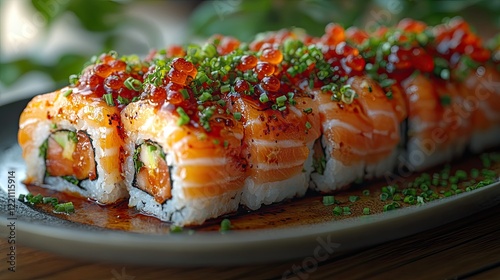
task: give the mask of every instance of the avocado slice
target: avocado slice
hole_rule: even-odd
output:
[[[57,144],[63,148],[63,158],[70,159],[72,159],[73,155],[73,153],[75,150],[78,139],[76,135],[76,132],[67,130],[61,130],[53,133],[51,136],[56,142]]]

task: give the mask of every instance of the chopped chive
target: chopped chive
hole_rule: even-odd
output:
[[[239,112],[235,112],[233,115],[235,119],[239,121],[240,119],[241,121],[242,116],[243,115]]]
[[[388,193],[383,192],[383,193],[380,194],[380,199],[381,201],[385,201],[387,200],[389,196]]]
[[[76,85],[79,79],[78,75],[73,74],[69,76],[69,83],[72,85]]]
[[[307,121],[305,125],[307,130],[311,129],[312,127],[312,125],[308,122]]]
[[[309,114],[312,112],[312,108],[307,108],[303,110],[304,113]]]
[[[413,196],[405,196],[404,201],[406,203],[413,204],[415,200],[415,197]]]
[[[209,92],[205,91],[199,96],[198,100],[199,99],[201,102],[205,102],[212,99],[212,95]]]
[[[183,227],[175,225],[171,225],[170,228],[170,233],[179,233],[183,231]]]
[[[226,148],[230,145],[229,144],[228,140],[224,140],[223,144],[224,148]]]
[[[288,98],[284,95],[277,97],[276,100],[276,104],[281,107],[282,105],[283,107],[285,103],[287,99]]]
[[[229,85],[224,85],[220,87],[221,94],[222,93],[226,93],[230,91],[231,90],[231,86]]]
[[[381,81],[380,82],[380,87],[385,88],[390,86],[394,84],[395,82],[395,80],[391,79],[386,79]]]
[[[370,190],[366,189],[364,190],[362,191],[364,192],[362,192],[364,196],[369,196],[370,194]]]
[[[336,200],[335,202],[335,197],[333,196],[323,196],[323,205],[325,205],[326,206],[335,204]]]
[[[190,99],[189,98],[189,94],[187,90],[185,89],[181,89],[180,92],[184,100]]]
[[[128,77],[124,82],[125,88],[126,86],[129,90],[140,91],[142,88],[142,82],[138,80],[133,78],[134,77]]]
[[[68,97],[73,91],[72,89],[67,89],[69,90],[66,90],[63,94],[64,97]]]
[[[366,215],[370,215],[370,208],[366,207],[364,208],[363,209],[363,214]]]
[[[226,101],[222,99],[221,99],[217,101],[218,102],[216,103],[222,107],[224,107],[226,105]]]
[[[261,103],[265,103],[269,101],[269,99],[266,93],[262,93],[259,98],[259,100]]]
[[[66,203],[58,204],[54,206],[54,212],[59,213],[67,213],[67,214],[75,212],[74,206],[72,202],[68,202]]]
[[[220,230],[221,232],[225,232],[230,230],[232,226],[230,220],[228,219],[223,219],[221,222],[220,226]]]
[[[353,203],[359,200],[359,196],[349,196],[349,201]]]
[[[188,115],[186,113],[182,107],[178,107],[176,110],[180,117],[177,122],[177,125],[180,126],[184,125],[189,123],[190,119]]]
[[[333,214],[336,215],[341,215],[343,211],[341,207],[340,206],[336,206],[333,210]]]
[[[118,95],[117,100],[120,103],[118,104],[125,105],[126,105],[130,103],[130,100],[121,96],[119,96]]]
[[[384,205],[383,210],[385,212],[390,211],[395,209],[394,205],[391,203],[389,204]]]
[[[343,212],[344,215],[348,215],[352,214],[351,211],[350,207],[346,206],[342,208]]]
[[[109,94],[104,94],[103,97],[105,101],[108,104],[106,105],[113,106],[115,105],[113,101],[113,98],[111,93],[107,93]]]

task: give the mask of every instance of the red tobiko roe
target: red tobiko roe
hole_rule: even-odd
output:
[[[406,19],[402,19],[397,25],[396,28],[400,29],[404,31],[415,33],[420,33],[424,32],[427,28],[427,25],[423,22],[408,18],[404,18]]]
[[[263,79],[266,76],[272,76],[275,70],[275,66],[269,63],[265,62],[258,62],[255,68],[256,73],[259,80]]]
[[[320,40],[323,44],[328,45],[336,45],[344,41],[345,41],[345,32],[343,27],[337,24],[333,23],[329,23],[325,28],[325,34],[322,36]]]
[[[257,65],[258,61],[257,57],[256,57],[252,55],[244,55],[243,57],[242,55],[241,61],[237,68],[241,71],[244,71],[252,69]]]
[[[262,88],[267,91],[273,92],[277,92],[279,90],[280,86],[280,80],[274,76],[265,76],[261,81]]]
[[[183,57],[187,54],[186,53],[183,47],[179,45],[172,45],[166,49],[166,56],[171,58],[172,57]]]
[[[262,50],[262,56],[261,54],[260,60],[266,62],[276,65],[280,63],[283,59],[283,55],[281,51],[277,49],[269,48]]]
[[[98,60],[100,62],[92,66],[87,67],[79,79],[78,86],[81,94],[91,94],[100,98],[104,96],[104,94],[111,94],[114,100],[120,97],[129,100],[139,95],[139,90],[135,90],[134,88],[130,88],[125,85],[125,81],[130,78],[143,82],[143,77],[138,73],[127,73],[127,64],[125,61],[118,59],[114,56],[109,54],[102,54]],[[144,71],[147,69],[140,69],[140,71]]]
[[[455,53],[461,55],[469,55],[474,60],[482,63],[487,61],[491,56],[491,52],[483,46],[481,38],[472,32],[469,25],[461,18],[452,18],[449,22],[435,27],[434,31],[436,38],[437,46],[436,48],[437,52],[449,60]]]
[[[240,41],[234,37],[221,35],[222,34],[215,34],[208,39],[208,42],[212,42],[216,47],[219,54],[220,55],[226,55],[237,49],[240,45]]]
[[[257,35],[258,39],[251,42],[249,46],[250,50],[255,51],[259,51],[266,47],[267,46],[271,46],[274,44],[280,44],[284,42],[287,38],[293,38],[294,36],[292,32],[290,30],[286,29],[282,29],[274,32],[269,32]]]
[[[347,38],[351,40],[354,44],[358,44],[359,45],[363,43],[364,41],[369,39],[369,36],[367,32],[356,27],[349,27],[345,32]]]

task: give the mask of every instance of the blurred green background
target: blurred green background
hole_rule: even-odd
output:
[[[302,28],[314,35],[321,35],[326,24],[333,21],[346,26],[354,25],[369,30],[379,25],[391,25],[405,17],[422,20],[432,25],[441,23],[445,17],[461,16],[470,22],[484,39],[492,38],[500,29],[500,0],[494,0],[335,0],[331,1],[321,0],[226,0],[204,1],[150,1],[118,0],[114,1],[88,0],[0,0],[0,44],[0,101],[17,98],[21,95],[32,95],[45,92],[66,85],[70,74],[78,73],[85,62],[93,55],[113,49],[122,54],[135,53],[144,56],[153,48],[163,48],[172,44],[180,44],[207,37],[215,33],[231,35],[243,40],[250,40],[256,33],[293,26]]]

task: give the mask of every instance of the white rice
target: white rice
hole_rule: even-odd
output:
[[[252,210],[255,210],[261,207],[261,205],[267,205],[296,197],[304,196],[309,186],[310,175],[313,170],[312,161],[313,163],[313,154],[312,149],[313,143],[308,143],[309,155],[303,165],[303,171],[294,176],[284,180],[264,183],[260,184],[256,184],[254,180],[251,176],[247,177],[244,183],[243,193],[241,197],[241,204]]]
[[[347,166],[337,159],[331,157],[334,147],[327,142],[329,142],[325,136],[321,136],[322,147],[324,147],[324,152],[326,164],[322,175],[314,171],[311,175],[311,188],[317,191],[324,192],[329,192],[341,189],[360,178],[363,178],[365,164],[362,162]]]

